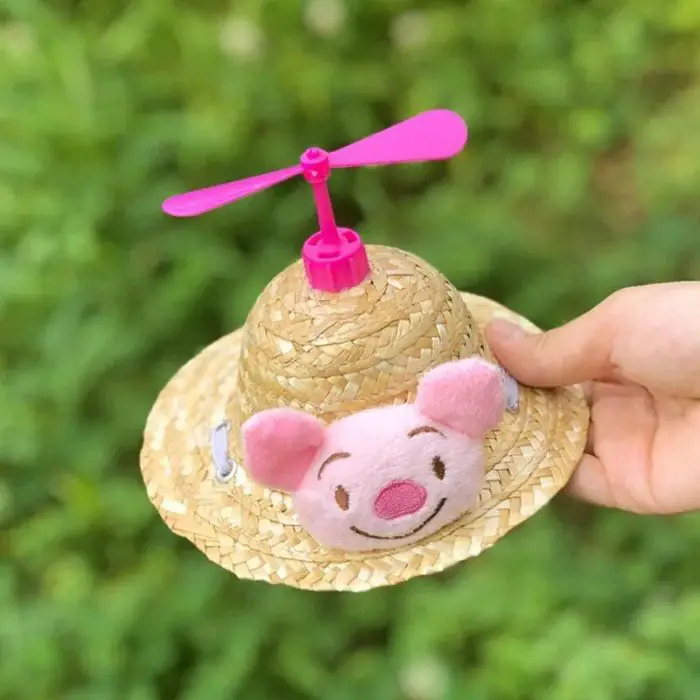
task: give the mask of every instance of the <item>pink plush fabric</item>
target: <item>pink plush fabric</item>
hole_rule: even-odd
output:
[[[410,515],[420,510],[427,501],[427,491],[424,487],[412,480],[400,480],[394,481],[383,487],[375,499],[373,509],[376,516],[384,520],[391,520],[406,515]]]
[[[260,412],[243,425],[242,433],[246,468],[253,478],[271,488],[291,492],[300,524],[322,545],[351,551],[394,547],[417,541],[438,530],[475,505],[484,478],[483,436],[498,425],[505,409],[505,397],[499,369],[480,358],[470,358],[441,365],[425,375],[419,384],[416,403],[364,410],[326,426],[308,414],[290,409],[276,409]]]
[[[256,414],[245,423],[242,429],[244,444],[254,471],[253,476],[260,484],[279,490],[291,492],[298,488],[325,439],[326,431],[323,423],[307,413],[287,408],[269,410]]]
[[[505,409],[505,396],[501,373],[485,360],[470,358],[467,364],[456,362],[442,364],[427,374],[419,386],[416,401],[417,409],[434,420],[475,438],[481,436],[498,425]]]

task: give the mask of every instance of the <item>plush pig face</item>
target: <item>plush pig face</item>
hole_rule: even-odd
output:
[[[453,521],[475,504],[484,477],[483,436],[500,423],[506,402],[500,370],[478,357],[442,364],[424,376],[419,385],[415,404],[368,409],[341,419],[327,426],[311,415],[292,409],[271,409],[254,415],[242,428],[246,467],[252,477],[265,486],[292,493],[300,524],[323,546],[348,550],[365,550],[396,547],[419,540]]]

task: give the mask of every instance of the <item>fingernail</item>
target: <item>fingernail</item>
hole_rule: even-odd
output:
[[[515,341],[524,335],[524,330],[518,325],[504,319],[496,319],[489,324],[488,331],[491,338],[506,343]]]

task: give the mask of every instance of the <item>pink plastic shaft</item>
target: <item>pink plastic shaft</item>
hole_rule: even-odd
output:
[[[327,184],[331,172],[330,167],[328,153],[322,149],[314,147],[309,149],[302,154],[301,163],[304,177],[312,186],[323,243],[330,246],[339,246],[341,242],[336,225]]]
[[[327,245],[339,245],[341,241],[338,233],[328,189],[327,182],[310,182],[316,204],[320,230],[323,238],[323,242]]]
[[[337,230],[327,183],[331,172],[328,153],[319,148],[307,149],[301,157],[301,165],[304,177],[312,188],[316,205],[320,229],[305,242],[302,251],[302,257],[308,281],[312,288],[316,290],[337,293],[356,286],[366,279],[370,271],[368,257],[360,236],[355,232],[348,229]]]

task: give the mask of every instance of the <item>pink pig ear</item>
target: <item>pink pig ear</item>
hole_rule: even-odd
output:
[[[286,408],[266,410],[256,414],[243,424],[241,431],[246,469],[252,478],[263,485],[276,490],[294,492],[299,486],[324,441],[326,432],[324,424],[313,416],[298,410]]]
[[[416,407],[421,414],[439,423],[477,439],[482,437],[488,432],[498,426],[505,410],[505,399],[501,375],[499,369],[482,358],[472,357],[467,359],[445,363],[428,372],[419,383],[416,401]]]

